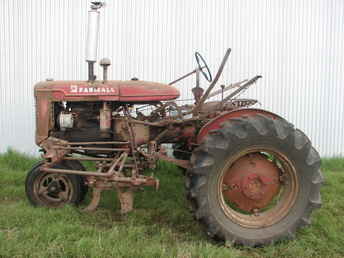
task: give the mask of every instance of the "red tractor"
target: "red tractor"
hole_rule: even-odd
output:
[[[159,160],[171,162],[184,169],[187,193],[195,218],[204,225],[207,233],[210,237],[232,243],[253,246],[268,244],[284,238],[292,238],[297,229],[310,223],[311,211],[321,206],[320,189],[323,179],[320,169],[320,157],[305,134],[277,114],[265,110],[248,107],[256,104],[256,100],[236,98],[240,93],[258,80],[259,76],[213,90],[219,79],[230,53],[228,49],[213,80],[207,64],[199,53],[194,54],[198,65],[195,70],[169,84],[142,81],[136,78],[126,81],[107,80],[108,59],[100,60],[104,73],[103,80],[96,80],[93,70],[96,54],[100,2],[93,2],[89,14],[87,61],[89,65],[89,81],[59,81],[49,80],[36,84],[34,92],[36,101],[36,143],[43,153],[43,161],[31,169],[26,178],[26,195],[33,205],[52,207],[59,207],[65,204],[79,204],[84,198],[88,190],[92,188],[92,199],[86,210],[91,211],[97,208],[103,190],[116,189],[121,205],[121,212],[125,213],[133,210],[133,191],[144,186],[160,187],[157,178],[145,175],[145,168],[154,168]],[[192,74],[196,74],[196,85],[192,90],[195,102],[188,105],[179,105],[174,100],[180,96],[179,90],[171,85]],[[199,84],[201,74],[211,83],[205,92]],[[83,160],[95,162],[95,171],[88,171],[82,164]],[[162,144],[171,144],[174,157],[168,154]],[[221,95],[221,100],[209,101],[215,95]],[[230,94],[224,94],[230,89],[234,91]]]

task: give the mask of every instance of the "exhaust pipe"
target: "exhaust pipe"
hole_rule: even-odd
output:
[[[98,42],[99,28],[100,12],[97,10],[101,8],[105,5],[104,2],[92,2],[91,5],[91,9],[88,13],[88,27],[87,31],[86,52],[86,61],[88,64],[88,81],[92,81],[91,82],[95,81],[96,77],[94,74],[94,65],[97,60],[97,50]]]

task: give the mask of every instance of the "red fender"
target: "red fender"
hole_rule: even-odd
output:
[[[237,110],[227,112],[220,115],[211,120],[202,127],[197,136],[197,143],[200,144],[208,133],[212,130],[220,128],[221,124],[230,119],[245,116],[252,116],[258,114],[262,114],[270,117],[274,119],[284,119],[278,115],[268,111],[260,109],[245,108],[243,109],[235,109]]]

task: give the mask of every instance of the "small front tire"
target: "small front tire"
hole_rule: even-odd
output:
[[[29,201],[32,205],[37,206],[44,206],[54,208],[60,207],[66,204],[71,204],[78,205],[84,197],[85,193],[85,189],[83,189],[83,183],[80,176],[55,173],[45,173],[40,170],[41,166],[45,163],[40,162],[31,169],[27,175],[25,185],[26,194]],[[68,169],[68,167],[59,164],[54,166],[53,168]]]

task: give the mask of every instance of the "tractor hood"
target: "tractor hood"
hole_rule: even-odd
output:
[[[136,80],[131,80],[129,81],[107,81],[103,83],[102,81],[89,82],[85,81],[48,81],[40,82],[35,85],[35,96],[39,95],[39,93],[44,93],[46,94],[55,101],[78,101],[83,100],[88,101],[110,101],[133,102],[139,102],[162,101],[172,100],[177,98],[180,96],[180,92],[175,87],[165,84]]]

